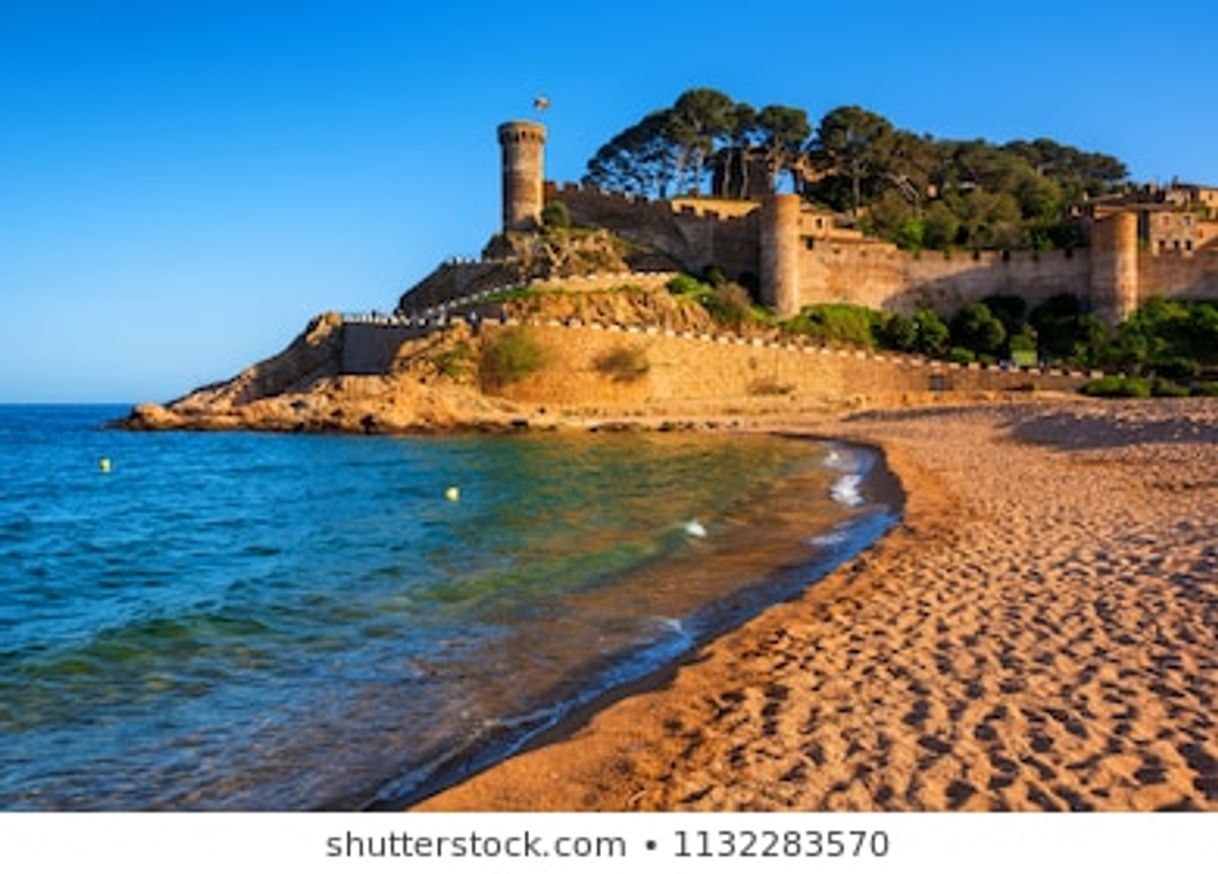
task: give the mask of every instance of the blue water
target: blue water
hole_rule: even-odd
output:
[[[886,508],[840,497],[843,479],[867,460],[841,447],[780,438],[613,435],[417,438],[264,435],[243,433],[130,433],[100,428],[124,407],[0,407],[0,809],[308,809],[397,804],[507,752],[603,692],[677,658],[698,640],[798,589],[891,524]],[[691,536],[686,524],[697,518],[707,536]],[[444,500],[449,485],[460,487],[460,501]]]

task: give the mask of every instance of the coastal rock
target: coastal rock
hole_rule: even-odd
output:
[[[219,408],[241,406],[266,397],[304,391],[320,379],[337,375],[341,367],[342,341],[342,316],[335,312],[327,312],[312,319],[304,330],[283,352],[247,368],[232,380],[203,387],[169,405],[178,412],[187,412],[197,408]]]
[[[166,430],[182,427],[182,418],[162,405],[151,403],[137,405],[127,419],[126,424],[134,430]]]

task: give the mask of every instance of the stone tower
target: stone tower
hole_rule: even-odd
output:
[[[1109,326],[1116,326],[1138,308],[1139,298],[1137,214],[1132,211],[1124,211],[1095,217],[1091,231],[1091,260],[1090,293],[1094,313]]]
[[[779,317],[786,318],[799,312],[800,282],[799,260],[800,256],[800,197],[794,194],[775,194],[763,203],[760,219],[760,286],[762,303],[772,308]]]
[[[543,205],[543,150],[547,130],[541,124],[525,121],[511,121],[498,126],[498,139],[501,146],[502,186],[502,230],[525,229],[539,224]]]

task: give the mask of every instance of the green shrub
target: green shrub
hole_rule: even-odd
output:
[[[704,295],[709,294],[711,290],[709,286],[690,275],[682,273],[676,276],[667,283],[668,291],[674,295],[698,298]]]
[[[997,354],[1001,352],[1007,339],[1007,331],[1002,321],[994,315],[985,303],[973,303],[965,306],[953,318],[951,324],[951,338],[956,346],[968,349],[976,353]]]
[[[912,251],[916,253],[921,251],[924,245],[925,225],[921,220],[910,218],[902,222],[892,236],[892,240],[899,248]]]
[[[1185,381],[1192,380],[1199,376],[1202,367],[1197,361],[1190,358],[1174,356],[1155,361],[1151,366],[1157,376],[1170,380]]]
[[[566,204],[560,201],[551,201],[542,209],[541,218],[543,225],[547,228],[569,228],[571,224],[571,218],[569,210]]]
[[[715,321],[721,324],[736,326],[761,321],[761,315],[756,311],[746,290],[738,285],[729,284],[712,289],[708,295],[699,301]]]
[[[529,285],[525,285],[496,292],[485,297],[484,301],[488,303],[503,303],[523,300],[537,296],[539,292],[537,288]]]
[[[993,317],[1001,321],[1008,334],[1014,334],[1027,322],[1027,304],[1020,296],[995,294],[983,298],[981,302],[988,308]]]
[[[686,274],[679,274],[666,285],[671,294],[691,299],[700,304],[716,323],[738,327],[744,324],[773,321],[771,315],[755,305],[744,287],[735,283],[727,282],[713,287]]]
[[[1037,336],[1035,328],[1029,324],[1025,324],[1009,337],[1008,348],[1012,355],[1016,353],[1030,353],[1035,354],[1037,349]]]
[[[1188,388],[1170,380],[1156,377],[1151,381],[1151,394],[1156,397],[1188,397],[1190,392]]]
[[[628,383],[636,381],[649,373],[650,365],[643,347],[629,347],[623,346],[601,354],[595,359],[594,365],[598,372],[616,382]]]
[[[440,353],[432,358],[432,362],[441,375],[454,379],[460,379],[465,376],[471,363],[472,351],[468,343],[461,340],[450,349]]]
[[[891,314],[883,325],[880,331],[881,344],[886,348],[907,352],[913,351],[918,346],[918,326],[913,319],[899,314]]]
[[[538,344],[530,331],[525,328],[509,328],[499,333],[483,346],[480,362],[480,372],[482,387],[486,390],[496,390],[526,377],[539,370],[544,363],[545,355],[544,349]]]
[[[1211,381],[1207,382],[1202,382],[1194,383],[1190,389],[1190,394],[1195,397],[1218,397],[1218,381]]]
[[[928,308],[920,308],[915,312],[913,320],[917,328],[917,335],[916,351],[929,356],[941,356],[948,347],[950,340],[950,329],[937,312]]]
[[[1039,352],[1045,359],[1066,361],[1078,367],[1093,368],[1108,365],[1125,367],[1130,365],[1122,356],[1113,356],[1108,327],[1094,315],[1083,311],[1082,303],[1078,297],[1068,293],[1055,295],[1033,309],[1029,315],[1028,322],[1035,330]]]
[[[972,363],[977,360],[974,351],[958,346],[954,346],[948,352],[947,357],[949,361],[962,365]]]
[[[1151,396],[1151,385],[1148,380],[1137,377],[1107,376],[1086,382],[1080,389],[1083,394],[1093,397],[1134,398],[1146,398]]]
[[[788,321],[785,327],[790,331],[806,335],[823,342],[838,342],[873,347],[878,345],[877,336],[884,321],[883,313],[853,304],[817,304],[803,309],[799,314]]]

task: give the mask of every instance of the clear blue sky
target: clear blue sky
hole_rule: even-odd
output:
[[[0,401],[163,401],[276,352],[318,311],[391,308],[399,293],[447,255],[475,255],[498,222],[497,122],[529,115],[535,92],[551,97],[547,176],[575,180],[598,143],[688,87],[707,85],[758,105],[774,102],[804,106],[814,119],[843,103],[860,103],[913,130],[997,140],[1043,135],[1124,158],[1137,179],[1218,181],[1218,4],[1186,0],[1166,6],[1126,2],[883,3],[485,3],[456,6],[399,2],[27,2],[0,2],[0,298],[6,331],[0,347]]]

